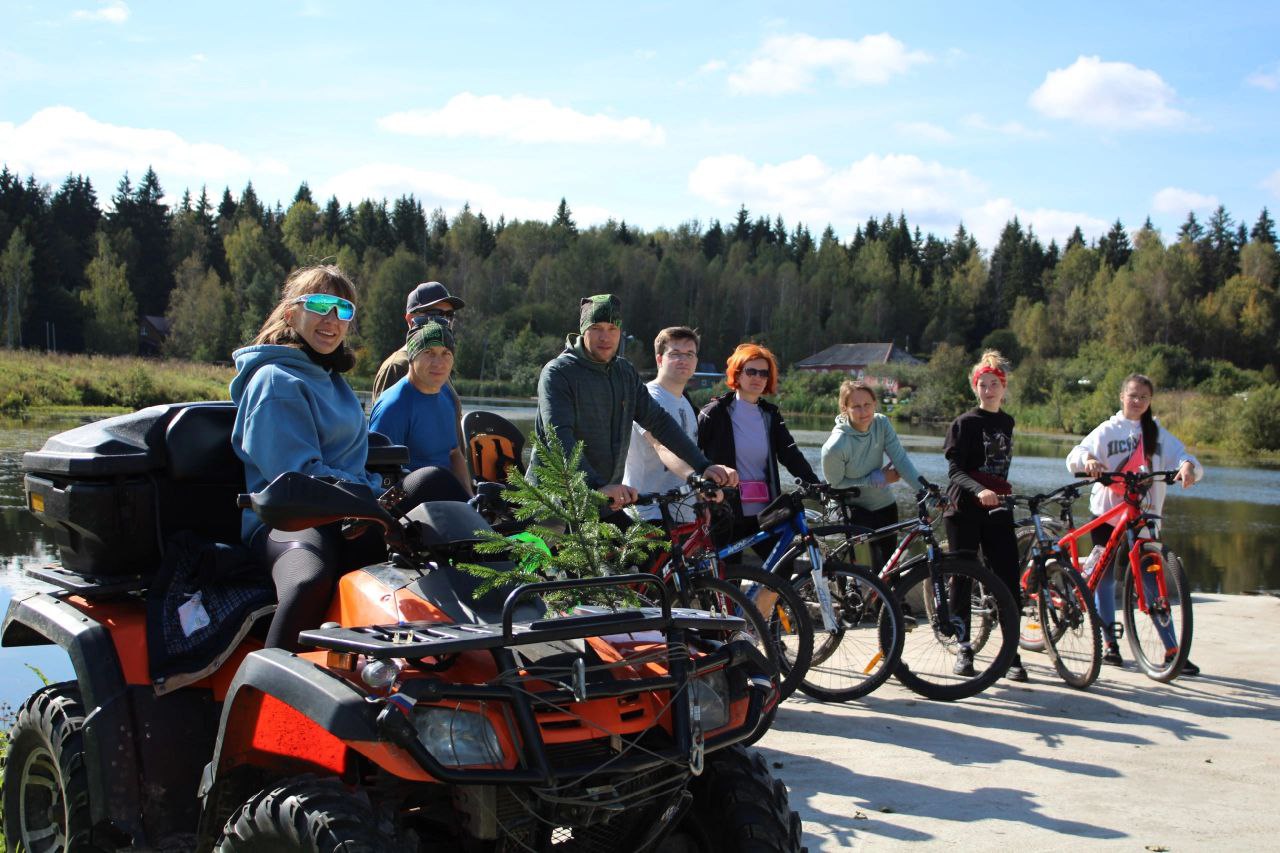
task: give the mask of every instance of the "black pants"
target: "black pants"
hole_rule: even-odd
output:
[[[898,506],[894,503],[885,507],[872,510],[854,506],[849,506],[849,518],[852,524],[874,530],[894,524],[899,520]],[[896,537],[886,536],[869,542],[872,569],[878,574],[890,557],[897,544]]]
[[[950,551],[979,551],[995,574],[1008,587],[1019,610],[1021,598],[1018,550],[1012,515],[1009,511],[999,511],[993,514],[984,511],[977,513],[944,517]],[[951,605],[953,612],[967,623],[970,612],[971,599],[969,583],[957,580],[953,587]]]
[[[254,556],[261,565],[268,566],[277,592],[278,605],[268,631],[266,645],[297,651],[302,648],[297,640],[300,631],[319,626],[331,602],[339,577],[347,572],[385,560],[387,553],[381,530],[372,527],[351,541],[343,536],[339,523],[294,532],[260,529],[249,544]],[[411,472],[401,485],[406,495],[394,511],[402,513],[423,502],[433,500],[467,500],[467,495],[451,471],[430,467]]]

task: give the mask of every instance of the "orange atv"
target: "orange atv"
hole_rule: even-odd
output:
[[[799,819],[760,758],[741,747],[776,700],[767,665],[749,643],[719,641],[738,627],[734,618],[675,608],[659,585],[649,606],[548,612],[539,596],[555,591],[653,582],[649,575],[529,584],[506,595],[473,596],[477,581],[453,564],[476,559],[471,547],[484,521],[466,504],[426,504],[396,520],[369,499],[302,475],[288,474],[242,500],[274,528],[296,529],[349,519],[383,526],[392,560],[343,575],[324,625],[299,636],[314,652],[261,648],[261,610],[250,611],[232,646],[184,677],[156,676],[155,626],[147,608],[159,599],[157,567],[169,562],[177,532],[192,530],[215,541],[234,541],[243,473],[228,444],[234,410],[228,403],[159,406],[60,434],[24,459],[29,506],[55,530],[63,565],[31,571],[60,590],[14,598],[3,624],[4,645],[58,644],[69,653],[77,679],[33,693],[17,714],[4,771],[4,833],[13,851],[194,850],[245,851],[799,851]],[[404,460],[403,448],[371,447],[370,460],[392,478]]]

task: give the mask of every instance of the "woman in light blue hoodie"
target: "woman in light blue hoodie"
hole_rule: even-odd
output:
[[[280,474],[290,471],[334,479],[354,489],[371,493],[381,485],[381,477],[367,472],[368,430],[361,404],[341,374],[354,366],[354,358],[343,340],[355,312],[355,287],[337,266],[325,265],[296,270],[285,282],[282,299],[271,313],[252,344],[233,353],[238,372],[229,388],[238,409],[232,435],[233,448],[245,466],[247,491],[258,491]],[[296,532],[269,530],[251,510],[244,511],[241,536],[262,564],[270,567],[280,601],[267,636],[267,645],[298,650],[298,632],[320,625],[340,573],[385,559],[385,549],[380,532],[371,530],[351,542],[343,538],[337,524]]]
[[[877,395],[873,388],[861,380],[842,382],[839,394],[839,413],[831,435],[821,450],[822,473],[830,485],[836,488],[859,487],[860,496],[846,499],[852,508],[851,517],[854,523],[874,529],[898,522],[898,508],[889,485],[902,479],[913,489],[918,488],[920,476],[904,450],[889,419],[876,411]],[[891,536],[871,542],[872,562],[878,572],[891,554],[896,544]],[[891,464],[883,464],[887,454]]]

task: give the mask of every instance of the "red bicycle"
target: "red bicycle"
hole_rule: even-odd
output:
[[[1192,639],[1193,620],[1189,581],[1180,559],[1158,539],[1160,516],[1143,510],[1143,501],[1151,485],[1159,479],[1171,484],[1178,471],[1106,471],[1088,481],[1123,487],[1123,502],[1080,527],[1075,527],[1068,507],[1063,520],[1071,529],[1058,541],[1062,549],[1069,555],[1075,568],[1083,575],[1090,590],[1096,593],[1108,571],[1125,571],[1120,581],[1123,592],[1123,630],[1117,625],[1110,626],[1114,636],[1127,635],[1134,658],[1148,677],[1166,683],[1179,675],[1187,659]],[[1078,541],[1102,525],[1113,525],[1113,530],[1101,553],[1086,572],[1080,562]],[[1121,564],[1119,555],[1127,553],[1127,562]]]

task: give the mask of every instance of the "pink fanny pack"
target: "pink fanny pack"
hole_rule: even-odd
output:
[[[768,503],[770,500],[768,485],[762,481],[741,481],[738,486],[740,499],[744,503]]]

